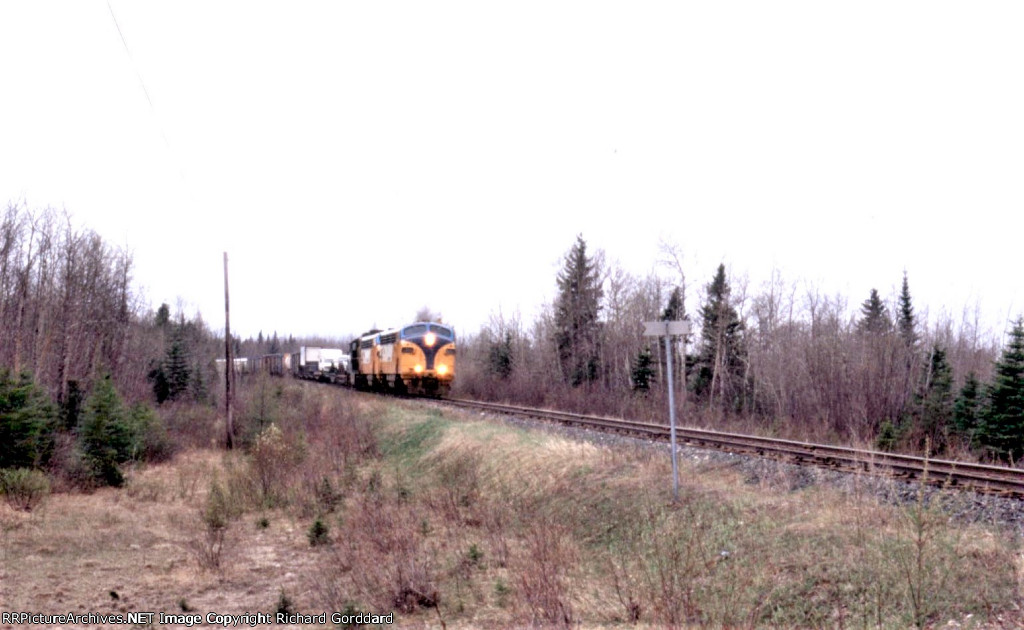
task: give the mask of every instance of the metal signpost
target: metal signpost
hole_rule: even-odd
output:
[[[670,423],[670,436],[674,499],[678,501],[678,494],[679,490],[677,466],[676,429],[674,395],[673,364],[670,337],[675,336],[682,336],[690,333],[690,324],[686,321],[656,321],[654,322],[645,322],[644,336],[658,337],[663,335],[666,355],[669,411]]]

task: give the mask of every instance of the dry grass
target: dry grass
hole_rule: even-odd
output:
[[[89,611],[240,612],[275,609],[284,594],[295,611],[396,612],[403,627],[492,628],[545,626],[578,627],[907,627],[973,620],[976,627],[1019,619],[1024,562],[1015,541],[1003,532],[951,525],[934,506],[901,509],[881,505],[865,492],[846,493],[815,486],[801,489],[783,474],[750,485],[733,466],[683,465],[681,502],[670,501],[668,456],[661,450],[610,448],[473,420],[454,412],[425,411],[414,403],[375,400],[329,389],[304,386],[282,390],[274,423],[281,427],[262,452],[254,436],[252,453],[188,449],[171,462],[132,471],[127,486],[90,494],[55,494],[29,514],[0,506],[0,605],[4,610]],[[218,562],[211,561],[209,508],[214,486],[222,488],[227,519]],[[329,529],[331,543],[312,545],[308,534],[317,518]],[[283,457],[282,444],[301,448],[301,457]]]
[[[206,487],[181,495],[180,480],[196,470],[220,471],[221,452],[187,451],[171,463],[147,468],[132,475],[126,489],[104,489],[88,495],[63,494],[54,496],[33,514],[5,512],[0,587],[0,608],[41,612],[182,611],[182,604],[198,611],[241,611],[271,608],[282,588],[287,592],[306,590],[303,581],[318,558],[305,542],[304,524],[294,521],[285,513],[270,514],[271,527],[259,531],[248,517],[230,524],[231,553],[227,553],[219,571],[209,571],[200,564],[194,550],[205,533],[197,511],[205,497]]]

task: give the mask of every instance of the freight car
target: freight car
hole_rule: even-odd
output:
[[[282,376],[283,374],[291,372],[292,358],[292,354],[268,354],[258,358],[259,364],[259,371],[276,376]]]
[[[301,346],[299,352],[290,354],[291,371],[292,375],[299,378],[344,384],[348,384],[350,372],[348,362],[349,358],[341,348],[325,348]]]
[[[417,322],[403,327],[385,330],[372,330],[353,340],[350,346],[351,380],[355,388],[434,396],[444,396],[449,392],[455,373],[455,335],[453,329],[446,325],[430,322]]]
[[[259,358],[241,357],[237,357],[232,360],[234,374],[241,375],[255,373],[261,369],[261,362]],[[215,361],[216,374],[223,375],[225,372],[226,360],[218,357]]]

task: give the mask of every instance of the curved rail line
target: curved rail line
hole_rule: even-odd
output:
[[[676,427],[677,442],[693,446],[760,456],[798,464],[881,476],[885,475],[904,480],[924,481],[930,485],[969,490],[1024,500],[1024,470],[1019,469],[850,448],[684,427]],[[439,402],[457,407],[530,417],[565,424],[665,441],[669,440],[669,427],[665,425],[567,412],[461,399],[446,399]]]

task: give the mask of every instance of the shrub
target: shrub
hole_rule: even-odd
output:
[[[48,470],[52,474],[57,490],[62,491],[74,489],[88,491],[94,489],[97,484],[91,464],[86,458],[79,447],[78,441],[73,434],[61,432],[56,436],[54,452],[50,459]]]
[[[329,534],[329,528],[321,519],[317,518],[311,526],[307,534],[310,546],[315,547],[330,544],[331,540]]]
[[[525,554],[516,570],[519,595],[530,610],[531,623],[541,625],[563,625],[567,627],[573,625],[576,616],[572,606],[573,592],[573,582],[570,575],[578,565],[578,551],[566,528],[554,522],[540,520],[532,522],[526,533],[526,542]]]
[[[341,493],[336,490],[328,477],[324,476],[321,481],[316,487],[315,492],[318,506],[326,513],[330,513],[334,511],[342,499]]]
[[[293,615],[297,613],[293,601],[288,597],[283,588],[280,588],[279,595],[276,605],[276,614]]]
[[[162,420],[150,406],[144,403],[133,405],[128,414],[128,422],[130,434],[130,459],[160,462],[170,459],[174,453],[174,444],[170,439],[165,425]]]
[[[263,503],[268,506],[274,506],[283,499],[283,493],[288,479],[305,456],[305,446],[298,440],[288,439],[276,425],[269,425],[256,439],[251,451],[251,462],[253,475],[258,483]]]
[[[323,568],[323,577],[319,587],[323,604],[333,610],[340,610],[354,597],[370,606],[411,614],[420,609],[438,608],[441,598],[436,551],[421,529],[424,515],[417,507],[400,505],[385,501],[380,494],[366,494],[360,509],[354,511],[345,523],[345,535],[334,544]]]
[[[876,447],[883,451],[893,451],[900,436],[898,428],[890,420],[886,420],[881,423],[878,434],[876,438]]]
[[[270,426],[282,424],[282,408],[287,409],[282,403],[283,389],[277,384],[278,380],[266,374],[260,373],[240,387],[237,406],[240,411],[236,420],[235,431],[242,446],[250,449],[260,437]]]
[[[189,447],[208,448],[214,445],[222,444],[224,440],[224,421],[218,418],[218,410],[212,406],[166,403],[160,407],[160,415],[166,419],[166,426],[172,442],[184,448]]]
[[[220,484],[216,481],[211,484],[206,501],[201,513],[201,518],[207,529],[214,530],[221,530],[226,528],[232,515],[227,496]]]
[[[209,569],[219,569],[222,565],[226,548],[228,543],[228,528],[230,520],[233,515],[227,495],[219,483],[215,481],[211,485],[204,505],[200,511],[200,519],[204,527],[204,531],[195,542],[194,549],[201,567]]]
[[[48,477],[40,471],[23,468],[0,470],[0,491],[5,497],[11,507],[18,510],[30,511],[41,503],[44,498],[50,493],[50,485]]]

